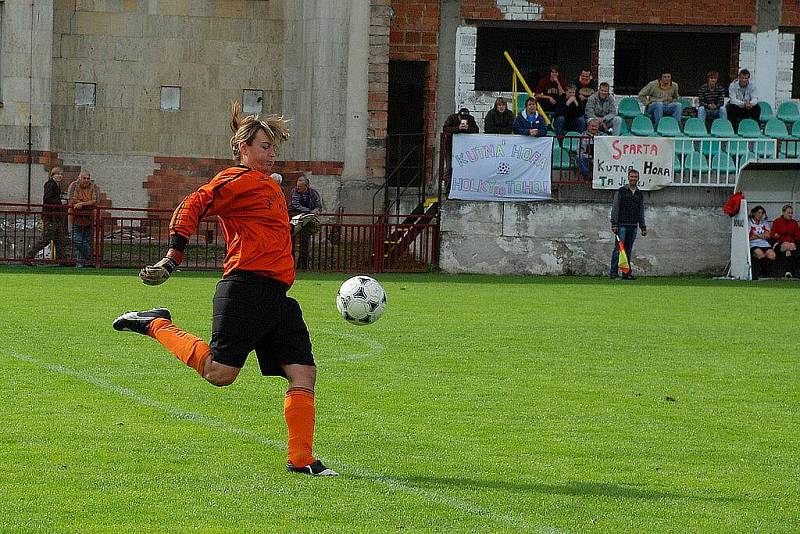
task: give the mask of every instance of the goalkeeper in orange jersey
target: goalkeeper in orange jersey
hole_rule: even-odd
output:
[[[227,245],[223,277],[217,286],[213,302],[212,334],[210,344],[172,324],[170,312],[164,308],[122,314],[112,323],[115,330],[131,331],[152,337],[213,385],[225,386],[234,382],[251,351],[255,350],[262,375],[285,377],[289,382],[284,404],[288,435],[288,471],[320,476],[338,475],[312,455],[315,419],[314,393],[316,370],[309,334],[299,304],[285,293],[296,279],[292,251],[292,234],[302,225],[318,226],[318,221],[305,219],[295,226],[290,223],[284,193],[269,173],[277,156],[278,144],[290,137],[284,118],[271,115],[262,120],[253,115],[241,117],[238,102],[232,106],[230,146],[237,164],[219,173],[208,183],[186,197],[176,209],[171,220],[169,249],[165,257],[154,265],[143,267],[139,276],[146,285],[157,285],[166,281],[182,260],[187,242],[204,217],[217,215]]]

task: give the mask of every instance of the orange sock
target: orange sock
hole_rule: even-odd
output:
[[[167,319],[159,318],[153,320],[148,327],[148,335],[155,339],[176,356],[180,360],[197,371],[202,377],[206,360],[211,353],[210,347],[201,339],[178,328]]]
[[[314,392],[305,388],[295,387],[287,391],[285,399],[285,417],[288,429],[288,460],[296,467],[302,467],[312,463],[316,460],[312,454],[315,420]]]

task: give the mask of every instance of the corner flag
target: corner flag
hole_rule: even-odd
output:
[[[623,242],[616,235],[617,244],[619,251],[618,261],[618,265],[619,271],[626,275],[630,273],[631,269],[624,246]]]

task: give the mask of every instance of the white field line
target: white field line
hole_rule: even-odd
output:
[[[323,330],[324,333],[330,335],[353,341],[367,345],[368,351],[364,352],[348,354],[340,356],[317,358],[323,364],[331,362],[348,361],[353,361],[362,360],[379,353],[383,352],[384,348],[383,344],[377,341],[372,340],[364,336],[337,331],[329,330]]]
[[[132,389],[115,385],[104,380],[65,366],[44,362],[32,356],[9,351],[11,356],[17,359],[57,373],[69,376],[132,400],[139,404],[167,413],[178,419],[188,420],[244,438],[254,441],[280,451],[286,451],[286,443],[270,439],[252,431],[234,426],[209,416],[183,410],[177,407],[144,396]],[[384,486],[396,491],[467,513],[488,518],[518,528],[522,532],[532,532],[531,527],[527,525],[525,518],[496,513],[465,500],[449,497],[438,492],[417,487],[410,481],[377,473],[364,468],[335,461],[333,467]],[[539,528],[537,532],[555,534],[560,531],[550,528]]]

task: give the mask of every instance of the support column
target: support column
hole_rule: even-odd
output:
[[[614,90],[614,65],[615,43],[615,29],[605,29],[599,31],[598,52],[598,66],[597,79],[598,83],[603,82],[609,83],[612,94]]]
[[[794,59],[795,34],[779,34],[777,73],[776,103],[780,104],[791,99],[792,95],[793,63]]]

